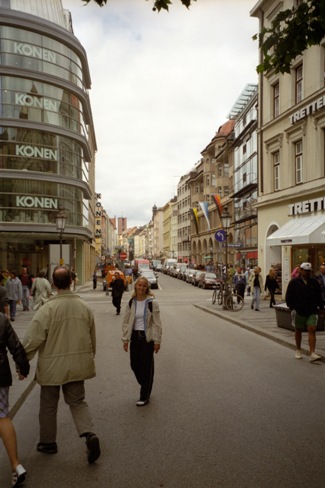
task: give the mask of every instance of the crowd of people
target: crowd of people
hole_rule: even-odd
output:
[[[88,463],[93,464],[101,455],[100,445],[88,405],[85,400],[85,380],[95,377],[96,332],[93,311],[73,290],[73,272],[66,266],[58,266],[54,269],[52,286],[42,271],[37,278],[32,277],[24,267],[19,275],[14,271],[0,273],[0,436],[7,452],[12,471],[12,487],[23,483],[27,472],[18,458],[15,428],[9,416],[9,389],[13,382],[7,355],[8,350],[15,361],[19,380],[23,380],[29,374],[29,361],[37,355],[35,379],[40,386],[39,433],[38,452],[46,454],[58,453],[57,436],[57,413],[61,389],[66,403],[70,408],[71,415],[79,437],[85,439]],[[131,297],[125,305],[121,338],[124,351],[129,353],[131,368],[140,387],[139,397],[135,405],[142,408],[149,403],[154,381],[154,355],[161,351],[162,327],[159,303],[155,298],[145,277],[141,276],[135,281]],[[316,331],[319,318],[323,320],[325,305],[325,263],[321,265],[319,271],[314,274],[310,262],[303,262],[295,267],[285,295],[287,305],[291,312],[295,333],[296,348],[295,357],[302,360],[301,342],[302,332],[307,331],[310,351],[309,361],[313,362],[322,358],[316,352]],[[249,297],[251,309],[259,311],[261,295],[267,291],[270,298],[269,307],[275,306],[275,294],[279,286],[276,271],[272,266],[264,280],[259,266],[243,268],[230,266],[221,270],[225,279],[235,287],[237,294],[244,299],[245,295]],[[32,305],[35,312],[21,343],[11,323],[15,319],[17,303],[21,303],[24,311],[28,311]],[[116,314],[120,314],[124,284],[117,272],[112,285],[112,299]],[[97,278],[92,287],[97,286]]]

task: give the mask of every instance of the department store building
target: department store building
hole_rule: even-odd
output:
[[[70,13],[63,9],[61,0],[0,0],[0,245],[0,268],[20,270],[21,266],[27,266],[35,276],[41,269],[49,267],[51,272],[60,259],[60,238],[56,225],[57,213],[63,208],[67,218],[66,226],[61,238],[63,261],[76,269],[80,280],[88,279],[94,269],[95,257],[95,199],[94,182],[96,142],[88,92],[91,82],[85,50],[73,33]]]
[[[291,276],[292,269],[298,264],[305,261],[311,262],[315,272],[325,260],[325,86],[324,82],[325,46],[324,42],[319,46],[313,46],[295,59],[290,74],[281,74],[273,72],[259,76],[259,91],[258,150],[259,154],[258,171],[258,248],[259,264],[266,276],[271,265],[280,263],[283,296]],[[260,0],[251,11],[251,15],[259,18],[260,30],[265,26],[269,26],[279,9],[290,9],[300,4],[299,0],[285,0],[280,4],[276,1]]]

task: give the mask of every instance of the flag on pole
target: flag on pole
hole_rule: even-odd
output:
[[[214,202],[216,205],[218,213],[221,223],[222,223],[221,217],[223,212],[223,208],[221,204],[221,202],[220,195],[216,194],[218,195],[212,195],[212,198]]]
[[[205,217],[208,225],[208,230],[210,230],[210,224],[208,212],[208,202],[206,201],[202,202],[199,202],[200,206]]]
[[[199,234],[198,225],[198,212],[197,208],[190,208],[190,211],[193,218],[194,224],[196,229],[196,233]]]

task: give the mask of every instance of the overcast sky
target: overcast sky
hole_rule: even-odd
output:
[[[151,219],[153,205],[163,206],[176,194],[178,180],[191,169],[201,157],[201,152],[211,140],[217,130],[227,119],[229,112],[247,83],[257,83],[258,43],[251,38],[258,30],[258,21],[248,14],[257,2],[252,0],[197,0],[189,10],[175,0],[169,12],[152,12],[152,0],[109,0],[105,7],[100,8],[93,2],[86,7],[81,0],[62,0],[63,6],[71,11],[75,34],[86,50],[92,79],[91,100],[98,149],[96,157],[96,192],[102,195],[102,205],[111,217],[127,217],[128,227],[144,225]]]

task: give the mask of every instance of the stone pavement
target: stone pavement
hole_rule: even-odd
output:
[[[269,299],[261,300],[260,305],[260,311],[251,310],[251,297],[245,297],[245,304],[242,310],[235,312],[224,310],[217,303],[212,306],[212,302],[204,301],[194,304],[194,306],[206,312],[221,318],[227,320],[236,325],[263,336],[278,343],[295,350],[294,332],[277,326],[276,315],[274,308],[269,308]],[[31,361],[31,371],[29,377],[23,381],[19,381],[16,373],[13,373],[13,385],[10,389],[9,397],[10,403],[10,415],[13,418],[35,385],[34,376],[36,362],[36,358]],[[23,338],[27,327],[30,322],[34,312],[24,312],[18,307],[16,319],[13,325],[19,338]],[[325,331],[318,331],[316,339],[316,352],[322,356],[322,361],[325,362]],[[307,334],[303,333],[302,352],[307,355],[309,352]],[[90,281],[77,287],[76,291],[86,291],[92,289],[92,282]],[[9,354],[12,367],[12,371],[16,370]],[[281,300],[277,297],[277,303],[280,304]]]

